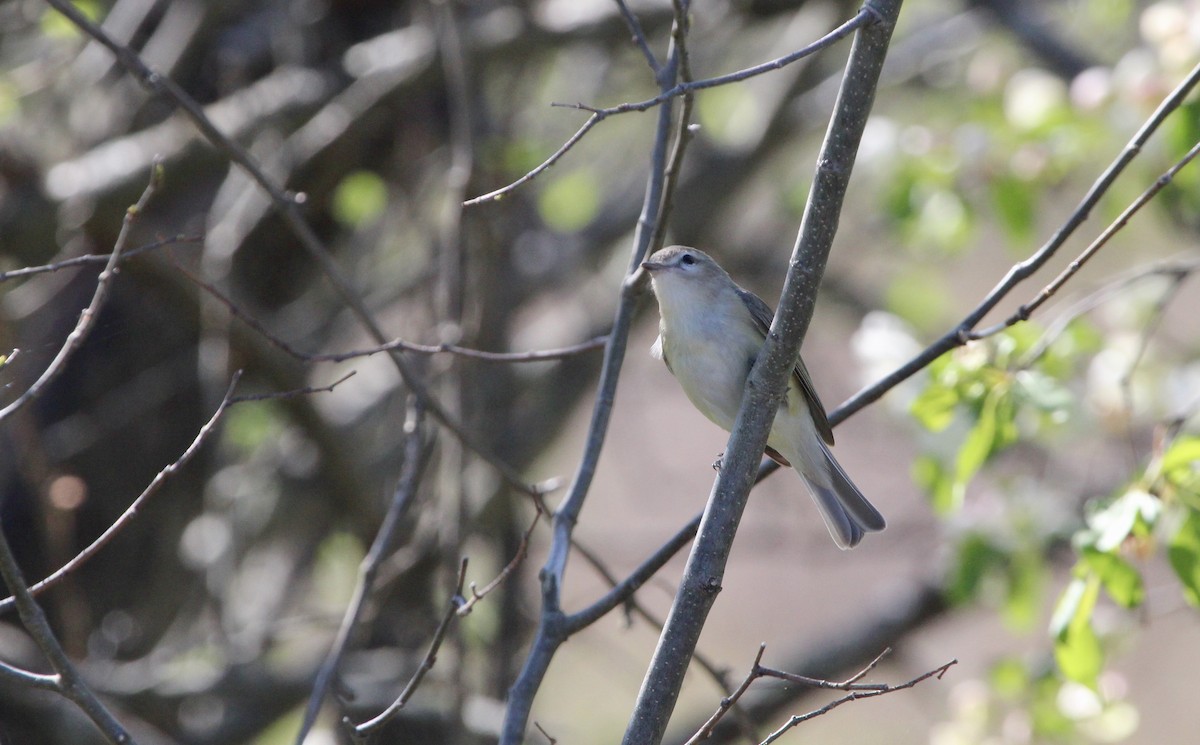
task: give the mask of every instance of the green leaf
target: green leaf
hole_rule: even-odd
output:
[[[915,244],[937,249],[946,254],[955,254],[961,251],[969,242],[973,228],[973,216],[969,204],[953,189],[930,188],[925,193],[914,223],[912,240]]]
[[[1200,513],[1191,511],[1169,544],[1167,552],[1169,561],[1183,585],[1183,593],[1186,600],[1194,606],[1200,607]]]
[[[999,441],[1005,445],[1015,431],[1013,420],[1014,413],[1011,401],[1004,401],[1008,398],[1006,388],[996,387],[990,390],[985,398],[976,423],[964,440],[957,454],[953,490],[956,501],[961,501],[965,493],[966,486],[996,449]]]
[[[1056,663],[1066,678],[1084,685],[1094,688],[1103,666],[1104,657],[1101,645],[1089,622],[1077,626],[1071,625],[1056,641],[1054,650]]]
[[[1109,596],[1116,602],[1126,608],[1138,607],[1144,601],[1145,591],[1142,577],[1136,568],[1115,553],[1098,551],[1094,548],[1084,548],[1082,556],[1082,560],[1086,567],[1098,577]]]
[[[1162,468],[1164,472],[1168,472],[1183,469],[1193,472],[1200,468],[1200,437],[1192,436],[1183,436],[1176,439],[1164,454],[1162,462]]]
[[[549,182],[540,195],[538,201],[538,210],[544,222],[554,230],[565,233],[577,231],[587,225],[597,214],[600,203],[599,189],[594,176],[590,170],[580,169]]]
[[[988,676],[993,690],[998,696],[1009,699],[1015,699],[1024,694],[1031,683],[1030,677],[1025,665],[1018,659],[1006,658],[993,665]]]
[[[1074,617],[1080,604],[1085,596],[1087,584],[1083,578],[1075,577],[1071,581],[1061,595],[1050,620],[1049,633],[1056,638],[1063,633],[1066,627]]]
[[[1024,370],[1017,373],[1015,378],[1024,399],[1043,412],[1051,414],[1069,407],[1073,401],[1073,396],[1066,388],[1049,376],[1039,372],[1028,370]]]
[[[1035,203],[1035,186],[1029,182],[1009,175],[1001,175],[991,181],[991,194],[992,202],[1001,225],[1004,229],[1010,242],[1014,244],[1024,244],[1032,237],[1035,224],[1035,216],[1038,212]]]
[[[233,407],[227,412],[224,427],[224,441],[248,455],[258,449],[265,441],[279,437],[285,428],[285,418],[283,412],[276,403],[269,401],[261,401],[245,402]]]
[[[944,430],[953,420],[956,407],[960,399],[956,388],[945,386],[932,381],[913,401],[910,407],[911,414],[929,431],[936,432]]]
[[[1031,551],[1023,551],[1013,556],[1007,566],[1008,591],[1003,608],[1003,619],[1012,629],[1023,630],[1032,628],[1039,616],[1043,602],[1042,591],[1044,574],[1044,566],[1039,553]]]
[[[81,33],[74,23],[58,12],[48,9],[42,14],[40,26],[43,34],[49,38],[66,39],[78,37]],[[101,17],[101,10],[98,2],[91,0],[74,0],[71,4],[91,21],[98,22]]]
[[[1117,548],[1133,531],[1139,516],[1149,525],[1154,525],[1161,510],[1161,501],[1156,497],[1140,489],[1131,489],[1102,510],[1092,515],[1087,522],[1096,535],[1090,544],[1102,552],[1110,552]]]
[[[348,227],[360,228],[376,220],[386,209],[388,197],[386,184],[378,174],[364,170],[357,170],[346,175],[335,188],[332,199],[332,213],[335,219]]]
[[[1161,470],[1165,479],[1175,490],[1175,495],[1180,501],[1194,509],[1200,509],[1200,437],[1192,436],[1185,436],[1176,439],[1164,454],[1161,465]]]
[[[1005,562],[1005,555],[988,541],[986,537],[976,533],[966,537],[958,545],[955,560],[946,587],[946,594],[951,604],[960,605],[974,600],[979,593],[983,580],[991,571]]]
[[[958,505],[954,504],[953,493],[953,481],[948,472],[936,458],[926,455],[921,455],[914,460],[911,471],[914,483],[922,487],[930,499],[931,506],[938,515],[945,515],[951,513]]]
[[[1100,591],[1100,581],[1094,576],[1086,580],[1073,580],[1064,596],[1065,602],[1070,594],[1071,601],[1065,606],[1061,601],[1051,625],[1060,624],[1061,628],[1056,632],[1055,647],[1055,658],[1060,670],[1067,679],[1095,688],[1098,676],[1103,667],[1104,655],[1100,642],[1091,624],[1091,617]],[[1070,615],[1065,612],[1069,607]]]

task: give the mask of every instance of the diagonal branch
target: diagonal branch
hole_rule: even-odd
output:
[[[990,327],[969,333],[967,337],[972,340],[986,338],[1027,319],[1061,289],[1082,267],[1104,247],[1116,233],[1123,229],[1137,212],[1171,182],[1177,173],[1200,154],[1200,142],[1196,142],[1189,151],[1161,175],[1128,206],[1120,214],[1089,246],[1032,299],[1003,321]]]
[[[569,635],[566,616],[561,606],[561,593],[575,525],[591,485],[607,431],[637,301],[645,287],[644,273],[639,271],[640,262],[650,252],[664,205],[668,203],[667,193],[675,184],[670,174],[677,170],[684,151],[681,140],[685,137],[687,122],[682,116],[673,124],[671,107],[663,107],[659,113],[651,159],[651,169],[633,243],[626,277],[620,289],[620,297],[605,354],[584,452],[566,496],[554,515],[552,541],[546,561],[540,574],[542,610],[534,642],[518,677],[511,688],[500,740],[502,745],[516,745],[524,741],[534,698],[557,650]],[[681,72],[682,40],[686,31],[686,3],[676,4],[676,28],[667,63],[659,77],[660,87],[667,88]],[[678,145],[672,154],[668,152],[673,133]]]
[[[158,188],[162,178],[162,166],[156,163],[152,169],[150,181],[136,204],[127,209],[121,228],[105,267],[98,277],[97,285],[90,303],[81,314],[77,323],[49,365],[32,385],[0,411],[0,423],[27,403],[40,395],[45,389],[65,368],[67,363],[90,333],[111,291],[111,285],[129,237],[132,226]]]
[[[217,424],[230,406],[234,390],[241,375],[240,370],[234,374],[225,394],[217,408],[207,422],[201,427],[196,436],[180,457],[158,473],[146,488],[107,529],[90,544],[60,568],[28,589],[35,595],[49,589],[62,581],[71,573],[76,570],[108,544],[124,527],[134,519],[147,502],[161,487],[165,481],[185,466],[195,455],[204,443],[213,433]],[[12,609],[16,603],[15,596],[0,601],[0,614]]]
[[[816,292],[836,231],[842,202],[900,6],[900,0],[878,0],[869,13],[879,21],[860,29],[855,37],[835,109],[828,128],[777,313],[766,342],[750,374],[738,416],[726,452],[725,465],[717,478],[676,598],[643,684],[623,741],[625,745],[656,745],[662,738],[679,693],[688,664],[721,583],[731,546],[787,377],[793,367],[815,303]]]
[[[579,103],[572,105],[552,104],[591,112],[591,115],[575,133],[547,159],[512,183],[464,202],[464,206],[473,206],[500,199],[550,168],[580,141],[591,129],[610,116],[634,112],[643,112],[678,98],[692,95],[697,91],[743,81],[752,77],[779,69],[831,46],[857,30],[877,20],[877,15],[868,2],[850,19],[817,40],[800,49],[773,60],[725,75],[699,80],[682,79],[674,85],[664,87],[657,96],[638,102],[629,102],[606,108],[598,108]],[[660,80],[667,69],[656,69],[656,73]]]
[[[296,745],[302,744],[312,728],[360,617],[370,597],[380,565],[393,549],[402,520],[415,500],[420,480],[429,451],[424,442],[422,428],[423,412],[418,403],[408,408],[409,417],[405,424],[406,441],[402,471],[388,509],[367,554],[362,561],[353,595],[333,643],[316,674],[302,722],[295,740]]]
[[[495,352],[463,347],[451,344],[425,345],[411,342],[398,338],[374,347],[337,353],[310,353],[301,351],[272,333],[263,323],[240,307],[212,284],[202,279],[182,266],[177,266],[181,274],[224,306],[231,315],[239,319],[269,343],[296,360],[307,363],[320,362],[341,362],[351,359],[397,350],[427,355],[448,353],[485,362],[506,363],[524,363],[560,360],[582,353],[602,348],[608,340],[607,335],[597,337],[566,347],[518,352]]]
[[[111,51],[122,66],[151,91],[164,95],[177,105],[206,139],[246,172],[268,195],[277,212],[304,249],[317,263],[341,300],[377,344],[385,344],[388,339],[354,288],[340,269],[327,248],[299,211],[300,200],[277,184],[243,147],[222,132],[205,113],[202,106],[169,77],[153,71],[133,49],[118,42],[67,0],[44,0],[84,33]],[[433,416],[462,443],[495,469],[511,486],[525,493],[536,492],[536,487],[527,484],[515,469],[492,453],[477,434],[465,428],[438,402],[412,365],[394,349],[389,356],[405,384]]]
[[[829,415],[830,425],[836,425],[874,401],[945,353],[965,344],[974,330],[986,315],[1019,284],[1028,278],[1049,261],[1075,231],[1088,217],[1091,211],[1166,118],[1179,107],[1200,81],[1199,63],[1180,84],[1168,95],[1096,181],[1067,220],[1038,251],[1025,260],[1013,266],[979,305],[935,342],[884,378],[858,392]]]
[[[115,745],[134,745],[133,738],[100,701],[71,662],[50,627],[49,622],[25,582],[6,536],[0,530],[0,577],[11,591],[23,625],[30,634],[57,674],[52,677],[25,675],[20,676],[25,684],[41,688],[51,688],[76,704],[102,732],[107,740]],[[12,678],[17,669],[6,666],[4,676]]]
[[[70,258],[44,265],[27,267],[8,271],[0,272],[0,282],[58,271],[83,265],[100,263],[105,264],[111,260],[111,254],[89,254]],[[197,244],[202,242],[203,238],[199,236],[178,234],[173,236],[163,237],[138,247],[123,251],[122,256],[122,262],[138,255],[176,244]]]

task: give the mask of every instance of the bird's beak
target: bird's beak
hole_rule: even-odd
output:
[[[649,261],[644,261],[641,265],[642,268],[647,271],[652,273],[655,271],[663,269],[667,267],[667,264]]]

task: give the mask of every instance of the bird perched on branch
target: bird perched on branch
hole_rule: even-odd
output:
[[[764,300],[738,286],[708,254],[690,247],[672,246],[653,253],[641,266],[650,274],[660,313],[660,334],[651,350],[653,356],[663,360],[693,404],[710,420],[729,432],[733,428],[749,373],[766,338],[774,314]],[[766,453],[781,464],[794,467],[808,487],[836,544],[844,549],[858,545],[865,533],[884,530],[886,520],[851,481],[828,448],[835,442],[829,422],[802,359],[798,358],[768,438]]]

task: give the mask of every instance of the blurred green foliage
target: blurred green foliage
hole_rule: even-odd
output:
[[[387,185],[378,174],[364,170],[357,170],[346,175],[337,186],[333,194],[332,213],[338,221],[350,228],[361,228],[380,218],[387,207],[388,197]]]

